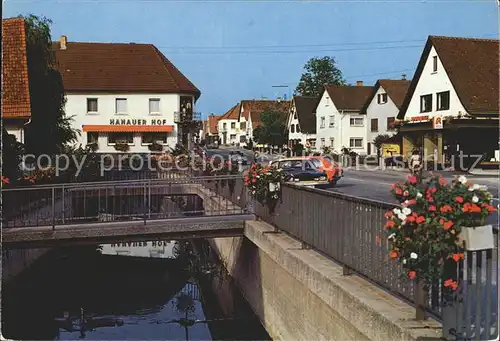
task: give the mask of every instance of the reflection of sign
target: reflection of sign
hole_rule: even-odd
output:
[[[410,118],[410,121],[413,122],[427,121],[429,120],[429,116],[427,115],[425,116],[415,116]]]
[[[166,246],[172,242],[164,241],[151,241],[149,242],[123,242],[119,243],[111,244],[111,247],[124,247],[122,248],[129,247],[161,247]]]
[[[384,143],[381,147],[383,157],[384,156],[395,156],[400,154],[400,148],[399,144],[395,144]]]
[[[433,128],[436,129],[443,129],[443,124],[442,117],[440,116],[437,116],[433,117]]]
[[[143,119],[110,119],[110,125],[147,125],[147,120]],[[165,125],[167,124],[167,120],[165,119],[151,119],[150,121],[150,125]]]
[[[102,244],[102,254],[111,255],[135,257],[156,258],[170,258],[174,257],[174,247],[177,242],[169,241],[163,241],[158,241],[122,242],[111,244]]]

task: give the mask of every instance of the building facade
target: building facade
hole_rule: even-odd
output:
[[[299,143],[306,147],[315,147],[316,143],[316,117],[315,112],[319,99],[315,97],[303,96],[293,96],[291,105],[287,121],[287,127],[289,135],[289,147],[292,148],[295,144]]]
[[[430,36],[422,54],[413,80],[398,116],[404,122],[400,130],[403,137],[403,155],[409,155],[415,149],[420,150],[426,158],[440,164],[450,165],[457,154],[470,155],[483,155],[483,162],[500,162],[498,143],[499,115],[499,40]]]
[[[21,18],[2,19],[2,103],[1,108],[3,125],[7,132],[15,136],[18,142],[24,143],[25,132],[26,126],[30,123],[31,113],[31,105],[26,44],[25,21]]]
[[[181,122],[196,120],[197,115],[194,109],[195,103],[201,93],[154,45],[146,44],[84,43],[68,42],[66,37],[62,36],[59,42],[53,45],[57,63],[62,78],[67,100],[65,110],[67,115],[73,118],[73,127],[81,132],[76,143],[83,146],[93,145],[99,153],[148,153],[159,149],[174,148],[177,143],[186,140],[186,129],[180,127]]]
[[[368,99],[364,107],[360,112],[366,115],[367,125],[367,155],[377,155],[377,149],[373,141],[379,135],[387,135],[392,136],[396,133],[395,126],[395,122],[409,86],[410,80],[378,80],[375,85],[372,94]]]
[[[222,145],[236,145],[237,141],[237,131],[238,133],[237,127],[240,109],[240,104],[238,103],[230,109],[223,115],[222,115],[218,121],[218,126],[219,138]]]
[[[358,81],[356,86],[348,86],[326,85],[325,89],[316,109],[316,143],[315,150],[323,151],[326,146],[333,152],[341,154],[345,147],[361,155],[367,155],[367,128],[366,115],[362,114],[361,110],[366,102],[374,87],[368,86],[363,86],[363,82]]]

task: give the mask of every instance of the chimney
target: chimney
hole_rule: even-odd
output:
[[[67,36],[63,35],[60,38],[60,48],[61,50],[65,50],[67,47]]]
[[[404,72],[402,75],[402,80],[406,80],[406,75]]]
[[[363,86],[363,81],[357,81],[356,84],[358,86]]]

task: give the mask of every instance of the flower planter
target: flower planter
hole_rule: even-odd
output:
[[[460,240],[464,243],[464,248],[469,251],[473,251],[490,249],[494,249],[494,238],[492,225],[483,225],[485,226],[469,227],[464,227],[461,232],[459,236]]]

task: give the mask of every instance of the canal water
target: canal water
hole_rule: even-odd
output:
[[[135,257],[119,255],[102,254],[100,247],[76,247],[53,250],[18,277],[2,287],[2,333],[5,338],[19,340],[75,340],[79,339],[98,340],[271,340],[259,321],[220,265],[214,262],[212,257],[200,257],[198,250],[207,250],[207,243],[181,242],[173,259]]]

